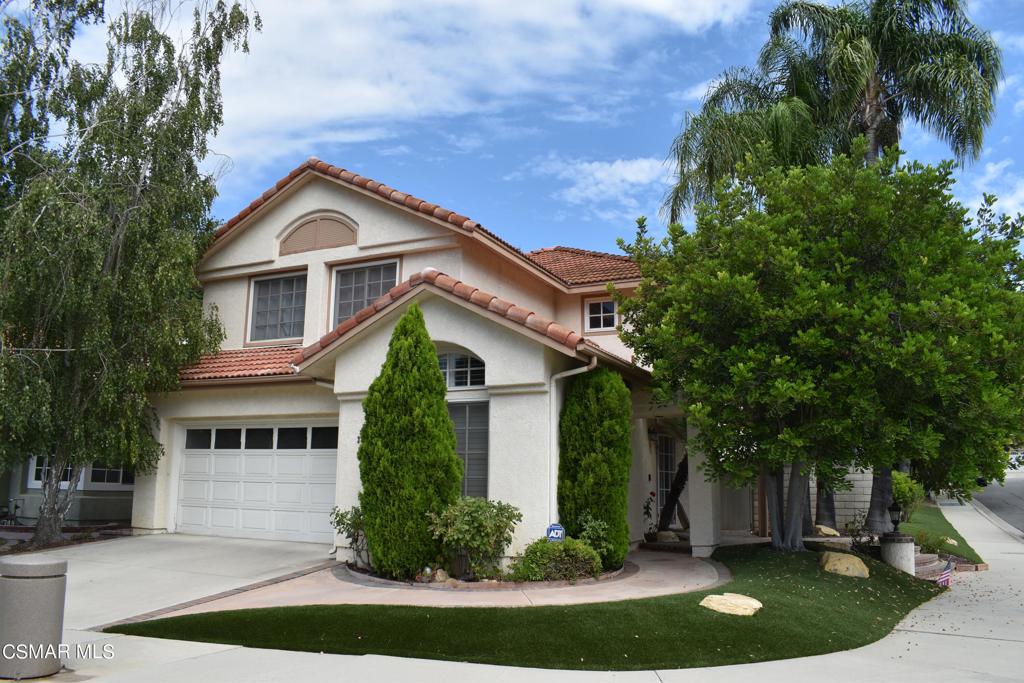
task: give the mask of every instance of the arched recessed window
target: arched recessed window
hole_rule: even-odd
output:
[[[485,386],[485,363],[477,357],[465,353],[452,352],[438,354],[440,368],[446,379],[446,383],[449,388],[459,388],[481,386]]]

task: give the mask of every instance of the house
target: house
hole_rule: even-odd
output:
[[[382,364],[394,323],[412,301],[420,305],[449,387],[448,401],[464,466],[463,492],[513,503],[524,513],[511,549],[516,553],[557,520],[558,418],[567,378],[601,365],[621,373],[634,396],[630,523],[634,542],[644,532],[643,503],[653,489],[664,497],[682,450],[679,427],[671,423],[672,409],[652,406],[648,393],[649,372],[635,365],[615,330],[619,320],[607,283],[628,294],[638,283],[638,269],[628,257],[559,246],[525,254],[472,219],[316,159],[308,159],[221,227],[198,268],[206,306],[217,311],[227,334],[220,352],[183,371],[181,390],[155,399],[164,454],[155,473],[135,477],[131,525],[139,532],[170,532],[335,543],[328,515],[334,505],[346,508],[359,502],[357,440],[363,418],[361,401]],[[686,499],[696,554],[709,554],[717,544],[721,527],[751,530],[751,492],[708,483],[698,473],[700,453],[689,454],[692,473]]]

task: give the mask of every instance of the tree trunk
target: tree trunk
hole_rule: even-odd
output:
[[[773,471],[762,465],[762,480],[764,484],[766,505],[771,532],[771,545],[773,549],[783,550],[785,518],[783,497],[784,487],[783,472],[781,468]]]
[[[688,458],[684,457],[679,463],[671,484],[670,489],[662,507],[659,518],[658,527],[658,531],[665,531],[669,530],[670,524],[680,496],[686,485],[688,476]]]
[[[892,531],[892,525],[889,517],[888,508],[892,502],[892,480],[890,467],[875,467],[873,473],[871,495],[868,514],[865,520],[865,528],[869,531],[876,534],[886,533]]]
[[[39,508],[37,521],[31,544],[37,548],[55,544],[63,540],[62,528],[73,501],[82,469],[82,465],[73,465],[66,490],[61,490],[62,473],[68,466],[69,458],[56,456],[45,459],[48,465],[42,487],[42,497]]]
[[[825,486],[822,480],[819,479],[817,483],[816,520],[816,524],[834,529],[836,529],[835,497],[833,491]]]
[[[883,115],[883,109],[881,99],[883,95],[883,91],[876,78],[871,78],[865,91],[864,114],[865,137],[868,143],[868,147],[865,157],[869,163],[875,163],[881,155],[881,144],[878,137],[879,128]]]
[[[811,536],[815,535],[813,512],[811,505],[810,486],[810,480],[808,475],[804,489],[804,507],[802,517],[802,530],[803,536]]]
[[[782,544],[782,550],[793,552],[806,550],[803,543],[803,513],[805,494],[809,480],[809,474],[803,471],[803,462],[794,462],[791,466],[785,516],[786,518],[784,538]]]

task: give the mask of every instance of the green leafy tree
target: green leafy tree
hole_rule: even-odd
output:
[[[109,21],[105,60],[98,65],[77,63],[68,53],[77,25],[103,20],[102,3],[77,3],[55,0],[3,13],[4,58],[0,73],[1,144],[0,207],[0,466],[12,466],[34,455],[45,459],[40,510],[33,542],[41,545],[57,540],[83,468],[93,462],[150,470],[161,455],[150,396],[178,388],[178,369],[217,349],[222,333],[214,312],[205,313],[195,268],[214,227],[209,210],[215,195],[214,179],[199,167],[208,152],[207,141],[222,123],[219,63],[226,52],[248,49],[247,38],[260,21],[237,4],[216,3],[195,9],[187,42],[179,46],[163,31],[169,15],[159,3],[129,8]],[[60,488],[66,471],[71,484]]]
[[[711,199],[715,181],[722,177],[734,177],[735,166],[758,145],[767,142],[780,165],[823,163],[834,153],[849,153],[852,140],[861,134],[868,139],[866,158],[876,161],[883,148],[898,145],[901,128],[909,118],[948,142],[958,161],[976,159],[995,106],[995,90],[1002,72],[1000,50],[990,35],[969,21],[962,0],[860,0],[835,6],[800,0],[788,0],[770,14],[771,36],[763,48],[756,68],[727,71],[708,94],[699,113],[688,116],[671,152],[678,162],[677,181],[664,206],[672,221],[677,221],[686,207]],[[890,529],[886,510],[891,499],[891,462],[874,470],[868,526],[877,532]],[[819,510],[826,525],[834,525],[833,491],[819,480]]]
[[[425,566],[436,561],[442,549],[429,528],[431,515],[439,515],[460,497],[462,465],[455,451],[456,437],[446,404],[447,386],[439,367],[436,350],[427,332],[419,305],[412,304],[398,321],[393,331],[386,358],[379,374],[372,383],[363,404],[365,419],[360,435],[358,455],[362,487],[360,501],[368,547],[374,568],[383,575],[404,579],[412,577]]]
[[[674,225],[663,243],[648,238],[642,224],[633,245],[623,245],[639,264],[643,278],[634,299],[621,299],[625,340],[641,362],[651,365],[659,400],[681,403],[687,418],[699,428],[698,445],[707,455],[707,475],[749,482],[763,474],[776,548],[801,550],[805,482],[811,470],[827,481],[837,481],[849,467],[876,467],[907,458],[927,488],[968,496],[978,475],[1001,480],[1007,463],[1007,447],[1024,429],[1024,295],[1021,290],[1020,224],[982,209],[974,225],[951,195],[951,166],[898,165],[894,154],[873,165],[865,160],[866,142],[855,143],[852,156],[838,155],[827,165],[795,168],[771,166],[763,154],[738,169],[737,183],[719,183],[712,203],[700,206],[693,233]],[[782,500],[783,471],[790,467],[789,491],[802,492]]]
[[[559,518],[569,536],[578,537],[584,533],[588,517],[606,524],[607,549],[601,560],[606,568],[620,567],[629,548],[628,505],[628,491],[631,456],[630,440],[632,408],[630,392],[619,374],[605,368],[596,369],[573,378],[566,394],[559,425],[559,457],[558,500]]]

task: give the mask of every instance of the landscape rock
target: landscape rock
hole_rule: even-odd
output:
[[[944,540],[946,544],[956,547],[958,547],[958,542],[954,539],[950,537],[945,537]]]
[[[448,587],[453,588],[458,588],[460,584],[458,580],[453,578],[449,578],[445,583]]]
[[[721,613],[742,616],[752,616],[763,607],[761,602],[751,597],[733,593],[725,593],[720,595],[707,595],[699,604],[703,607]]]
[[[815,529],[816,533],[820,536],[835,537],[839,537],[840,533],[836,530],[830,527],[822,525],[815,525]]]
[[[658,531],[656,539],[659,542],[676,542],[680,539],[675,532],[669,531]]]
[[[852,554],[829,551],[821,553],[819,564],[824,571],[845,576],[860,578],[868,578],[870,574],[868,568],[860,558]]]
[[[444,569],[440,568],[433,572],[433,582],[438,583],[443,583],[448,581],[450,577]]]

